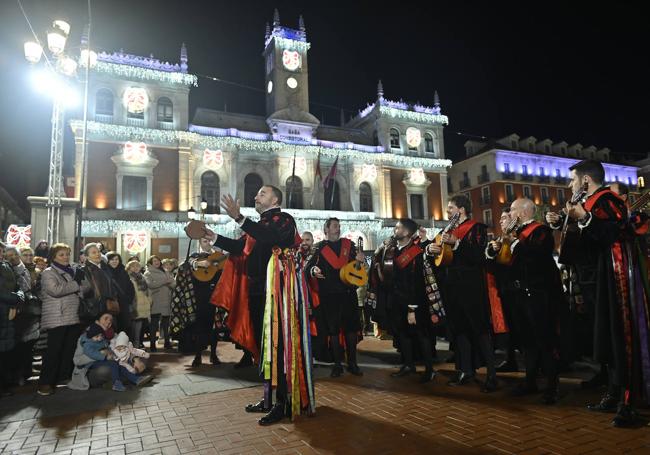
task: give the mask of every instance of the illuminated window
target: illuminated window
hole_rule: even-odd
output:
[[[431,134],[427,133],[426,135],[425,133],[425,152],[428,153],[434,153],[434,145],[433,138]]]
[[[510,168],[510,164],[508,163],[504,163],[504,171],[505,173],[509,173],[511,172]]]
[[[531,187],[527,185],[523,186],[523,196],[526,198],[531,199],[532,197]]]
[[[95,114],[102,115],[113,116],[113,111],[114,98],[111,91],[107,89],[99,89],[96,95]]]
[[[391,128],[390,133],[390,147],[393,148],[397,149],[401,148],[400,145],[400,135],[398,130],[397,129]]]
[[[206,201],[207,203],[206,213],[220,213],[220,207],[219,203],[220,197],[219,176],[214,172],[208,171],[201,176],[201,199]]]
[[[134,176],[124,176],[122,182],[122,208],[126,210],[147,210],[147,181],[146,177]]]
[[[362,182],[359,187],[360,199],[360,212],[372,212],[373,210],[372,190],[370,186],[367,182]]]
[[[244,207],[255,207],[255,197],[260,189],[263,185],[262,178],[258,174],[253,173],[246,175],[244,181]]]
[[[302,180],[296,176],[290,177],[286,180],[286,203],[287,208],[299,209],[303,209],[303,187]]]
[[[564,206],[566,202],[565,194],[565,190],[563,189],[558,189],[557,192],[558,198],[558,204]]]
[[[540,190],[541,195],[542,203],[547,204],[549,201],[549,197],[548,188],[544,187],[543,186]]]
[[[509,184],[505,184],[506,198],[507,202],[509,203],[514,201],[515,197],[513,187],[513,185]]]
[[[171,100],[167,97],[163,97],[158,100],[157,107],[157,120],[160,122],[173,122],[173,104]]]
[[[410,210],[411,208],[410,218],[415,219],[424,219],[424,213],[423,196],[420,194],[410,194]]]
[[[483,220],[484,224],[491,228],[492,225],[492,210],[490,209],[488,209],[483,211]]]

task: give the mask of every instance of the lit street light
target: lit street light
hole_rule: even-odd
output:
[[[47,33],[47,47],[51,54],[49,58],[37,37],[35,41],[29,41],[24,44],[24,54],[27,61],[33,65],[38,64],[43,56],[47,67],[34,71],[33,76],[33,81],[38,91],[52,95],[53,102],[51,144],[47,199],[47,240],[50,245],[59,242],[59,235],[61,204],[61,199],[64,195],[62,174],[63,160],[63,144],[65,113],[65,108],[78,104],[79,96],[69,83],[69,79],[77,75],[77,69],[79,64],[86,69],[85,83],[87,88],[88,80],[88,69],[96,64],[97,54],[87,48],[81,50],[80,64],[70,56],[65,54],[65,47],[70,31],[70,25],[62,20],[55,20]],[[84,103],[84,118],[86,118],[87,104],[87,89]],[[84,151],[86,145],[84,136]]]

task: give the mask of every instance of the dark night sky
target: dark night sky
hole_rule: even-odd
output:
[[[562,2],[427,2],[428,6],[402,1],[379,6],[380,2],[333,2],[150,0],[93,0],[93,41],[100,50],[118,50],[141,55],[153,55],[177,63],[182,41],[188,46],[190,72],[208,75],[259,88],[260,92],[202,79],[190,98],[190,119],[197,105],[221,109],[226,102],[229,111],[262,114],[264,109],[262,52],[265,22],[272,20],[273,8],[278,7],[283,25],[297,27],[299,13],[303,13],[312,47],[309,56],[311,102],[343,107],[350,115],[376,98],[376,81],[382,78],[387,98],[432,104],[434,89],[440,92],[443,111],[451,120],[445,136],[448,157],[462,157],[462,143],[468,138],[455,132],[498,137],[512,133],[610,148],[617,154],[633,154],[640,159],[647,155],[648,102],[650,18],[631,2],[586,3]],[[22,44],[31,34],[15,0],[2,0],[0,9],[0,154],[4,171],[0,181],[24,206],[26,194],[42,194],[46,188],[49,151],[51,101],[34,91],[29,81],[29,66],[22,56]],[[66,14],[73,28],[70,46],[77,46],[87,15],[86,0],[23,0],[23,5],[37,32],[43,32],[54,15]],[[329,124],[339,123],[339,112],[313,104],[311,112]],[[71,156],[72,143],[68,138],[66,157]]]

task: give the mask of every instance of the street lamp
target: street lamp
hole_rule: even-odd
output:
[[[192,220],[196,219],[196,212],[192,206],[188,211],[187,213],[188,219]]]
[[[41,56],[45,56],[47,71],[40,79],[40,83],[56,86],[51,92],[53,96],[52,124],[50,158],[47,198],[47,240],[50,245],[59,242],[59,235],[61,200],[64,195],[62,177],[63,157],[63,144],[65,113],[65,104],[71,99],[69,86],[64,82],[60,81],[57,72],[70,79],[77,74],[77,61],[65,53],[65,47],[70,31],[70,25],[62,20],[55,20],[47,33],[47,45],[51,55],[49,59],[39,40],[26,42],[24,46],[24,54],[27,61],[34,65],[41,61]],[[93,61],[89,51],[87,51],[85,62],[93,66]],[[87,105],[87,95],[84,104],[84,117],[86,117]]]
[[[202,212],[206,210],[208,206],[208,204],[206,200],[204,199],[203,198],[200,204],[200,207],[202,211]]]

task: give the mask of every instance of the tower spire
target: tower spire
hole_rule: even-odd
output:
[[[265,41],[268,40],[271,35],[271,30],[269,22],[266,22],[265,37]]]
[[[180,55],[181,69],[182,72],[187,72],[188,66],[188,58],[187,49],[185,43],[182,43],[181,51]]]
[[[377,90],[377,96],[378,100],[382,100],[384,96],[384,92],[383,85],[381,80],[378,81]]]
[[[280,25],[280,18],[278,9],[276,8],[274,11],[273,22],[273,26],[275,27]]]
[[[440,100],[439,95],[437,91],[437,89],[434,93],[434,107],[440,108]]]
[[[302,13],[299,17],[299,27],[300,31],[305,32],[306,32],[306,30],[303,15],[302,17]]]
[[[341,108],[340,111],[340,125],[343,126],[345,125],[345,113],[343,108]]]

